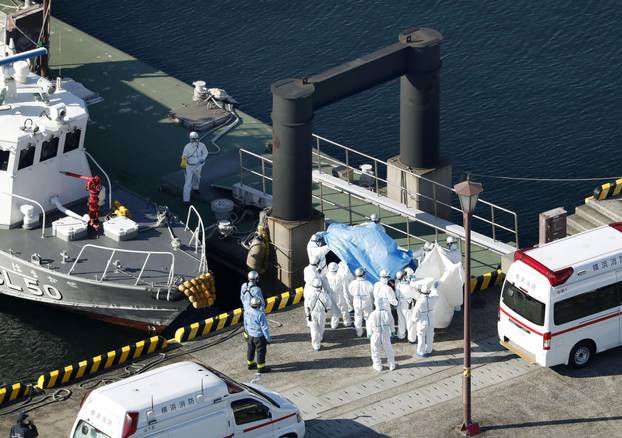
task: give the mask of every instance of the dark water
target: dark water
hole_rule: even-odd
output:
[[[465,171],[497,175],[560,178],[594,177],[622,175],[622,159],[618,158],[622,135],[622,44],[622,9],[617,1],[381,1],[223,1],[188,0],[181,2],[154,0],[114,1],[108,0],[55,0],[53,13],[59,18],[189,83],[199,79],[225,89],[242,103],[242,110],[268,122],[271,105],[270,84],[275,80],[315,73],[396,41],[398,32],[416,25],[433,27],[444,33],[442,79],[442,154],[453,161],[456,179]],[[103,345],[120,345],[133,335],[89,320],[72,319],[2,300],[4,335],[0,357],[0,383],[33,373],[46,365],[56,366],[100,352]],[[399,86],[397,81],[355,96],[317,112],[314,132],[382,158],[397,154],[399,147]],[[518,212],[523,246],[536,239],[537,213],[561,205],[571,210],[591,191],[597,182],[539,183],[479,178],[485,186],[484,198]]]

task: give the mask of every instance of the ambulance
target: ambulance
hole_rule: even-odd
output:
[[[622,341],[621,313],[622,279],[622,221],[593,229],[530,249],[516,251],[502,288],[498,314],[498,334],[502,345],[530,362],[546,367],[564,364],[577,368],[587,367],[596,353],[621,345]]]
[[[239,383],[211,368],[194,362],[179,362],[119,381],[86,393],[69,438],[182,438],[193,437],[228,438],[234,437],[259,438],[303,438],[305,433],[305,425],[296,406],[278,394],[258,385]]]

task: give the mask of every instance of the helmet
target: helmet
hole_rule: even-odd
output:
[[[190,141],[197,141],[199,140],[199,136],[197,132],[193,131],[189,134]]]
[[[414,270],[410,267],[406,267],[404,271],[405,275],[410,276],[412,276],[414,274]]]
[[[446,239],[447,246],[448,245],[452,245],[457,243],[457,239],[453,236],[448,236]]]
[[[317,242],[321,241],[321,238],[320,233],[315,233],[311,236],[310,240],[313,242]]]
[[[400,280],[404,277],[404,273],[403,271],[400,271],[396,272],[395,276],[396,280]]]
[[[428,252],[432,250],[434,246],[434,244],[430,242],[426,242],[423,248],[425,252]]]
[[[380,277],[385,278],[389,278],[389,274],[387,270],[386,269],[382,269],[379,274],[380,274]]]
[[[370,217],[370,221],[374,223],[379,223],[380,221],[380,220],[376,214],[371,214]]]
[[[431,291],[429,286],[427,285],[422,285],[420,291],[421,293],[425,295],[429,295]]]
[[[256,271],[250,271],[247,276],[249,282],[255,283],[258,281],[259,275]]]
[[[259,299],[255,297],[252,297],[250,301],[250,306],[255,309],[259,308],[261,303]]]
[[[333,262],[330,262],[328,266],[328,271],[333,273],[338,271],[338,267],[337,263]]]
[[[314,256],[310,260],[310,265],[314,266],[318,266],[320,261],[320,259],[319,258]]]
[[[319,278],[315,278],[312,282],[312,287],[318,289],[322,287],[322,283],[320,279]]]
[[[365,271],[364,269],[359,267],[355,271],[355,276],[358,277],[364,277],[365,275]]]

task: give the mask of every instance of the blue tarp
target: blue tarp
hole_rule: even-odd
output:
[[[385,231],[382,225],[369,222],[354,226],[337,223],[330,224],[324,235],[324,239],[331,251],[347,264],[352,273],[359,267],[363,267],[367,273],[367,279],[372,282],[378,281],[380,269],[387,269],[391,276],[408,265],[413,261],[412,251],[406,251],[398,248],[397,244]]]

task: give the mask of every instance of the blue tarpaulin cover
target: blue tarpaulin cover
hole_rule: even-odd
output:
[[[400,270],[412,263],[413,259],[412,251],[408,251],[398,248],[397,243],[389,236],[381,225],[370,222],[354,226],[338,223],[332,223],[324,234],[324,239],[331,251],[347,264],[352,273],[359,267],[363,267],[367,273],[367,279],[372,282],[378,281],[380,269],[386,269],[392,277]]]

